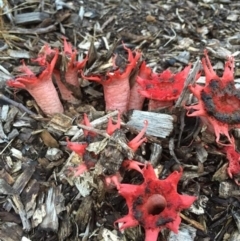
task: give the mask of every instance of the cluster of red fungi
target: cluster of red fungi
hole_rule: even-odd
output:
[[[96,74],[84,76],[83,72],[88,60],[88,56],[82,61],[77,61],[77,52],[64,38],[64,48],[61,55],[58,49],[53,49],[46,45],[41,50],[37,59],[33,60],[44,69],[40,74],[36,75],[23,63],[22,69],[22,75],[6,82],[9,87],[25,89],[30,93],[44,113],[51,116],[56,113],[63,113],[64,109],[55,86],[57,86],[61,95],[61,99],[76,105],[79,101],[67,87],[66,83],[72,86],[81,94],[81,85],[79,79],[84,80],[95,81],[103,86],[106,111],[119,110],[118,123],[114,125],[110,118],[106,132],[111,136],[116,130],[121,128],[120,114],[133,109],[142,110],[145,98],[149,99],[149,110],[172,106],[182,92],[187,77],[192,69],[190,65],[186,67],[180,72],[175,74],[168,70],[155,74],[141,59],[141,51],[132,51],[124,46],[128,54],[128,62],[125,69],[116,68],[105,75]],[[182,174],[182,169],[175,171],[164,180],[159,180],[150,163],[144,165],[133,160],[123,160],[122,168],[134,169],[142,174],[144,180],[141,185],[121,184],[118,173],[106,177],[106,184],[112,183],[126,200],[128,208],[128,214],[124,217],[117,220],[121,230],[130,227],[141,225],[145,230],[146,241],[152,241],[157,240],[158,234],[163,228],[168,228],[174,232],[178,231],[181,220],[179,212],[184,209],[189,208],[197,198],[193,196],[181,195],[177,192],[177,185]],[[206,51],[205,56],[202,60],[202,64],[206,79],[205,85],[194,84],[188,87],[190,91],[198,100],[198,104],[182,107],[188,110],[187,116],[199,116],[210,132],[215,133],[217,143],[223,146],[222,150],[226,155],[229,161],[228,174],[232,178],[240,174],[239,155],[235,148],[234,138],[228,134],[230,129],[240,126],[240,90],[235,88],[234,79],[234,61],[231,56],[226,62],[223,76],[219,77],[213,70]],[[147,128],[147,120],[143,129],[133,140],[128,142],[128,146],[134,153],[147,138],[143,137]],[[67,147],[84,157],[88,143],[75,143],[67,140]],[[56,65],[59,55],[67,60],[66,68],[63,77]],[[86,162],[73,169],[75,177],[80,175],[95,164],[89,166]],[[138,69],[132,85],[129,80],[132,71]],[[228,144],[220,143],[220,135],[226,136]],[[84,115],[84,125],[91,126],[88,118]],[[112,63],[115,67],[115,57]],[[86,137],[90,132],[85,132]],[[62,80],[64,77],[65,84]]]

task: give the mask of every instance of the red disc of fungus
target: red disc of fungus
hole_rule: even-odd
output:
[[[116,223],[123,223],[120,227],[121,230],[129,227],[133,227],[139,224],[145,228],[145,241],[156,241],[160,230],[164,228],[168,228],[177,234],[181,219],[178,213],[183,209],[189,208],[196,199],[196,197],[177,194],[177,185],[182,174],[182,172],[178,172],[176,171],[171,174],[164,180],[159,180],[150,164],[148,164],[141,170],[145,181],[140,185],[124,184],[120,184],[118,189],[120,195],[122,195],[126,200],[129,212],[126,216],[117,220]]]
[[[233,138],[231,138],[229,134],[229,130],[236,127],[240,127],[240,90],[235,88],[234,77],[234,60],[231,56],[225,64],[225,68],[222,77],[218,76],[213,69],[206,51],[204,51],[205,56],[206,57],[202,59],[202,63],[206,77],[206,82],[205,86],[201,86],[197,84],[189,86],[189,88],[194,95],[199,99],[199,103],[193,106],[186,107],[189,111],[187,116],[198,116],[203,117],[208,127],[213,130],[216,136],[216,143],[224,144],[219,141],[220,139],[220,135],[222,134],[226,136],[231,144],[233,144]]]
[[[138,78],[137,80],[139,84],[142,88],[142,90],[139,90],[139,93],[149,99],[154,101],[154,102],[149,104],[149,110],[151,110],[158,107],[165,107],[172,105],[173,101],[177,99],[180,95],[183,89],[184,85],[184,83],[189,73],[191,66],[186,66],[181,72],[174,74],[169,70],[168,69],[158,74],[152,74],[151,78],[149,79]],[[159,101],[159,105],[157,104]]]

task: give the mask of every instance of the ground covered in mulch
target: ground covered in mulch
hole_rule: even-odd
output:
[[[197,201],[188,209],[184,209],[180,215],[182,220],[178,234],[174,234],[170,229],[164,229],[159,233],[158,241],[187,240],[203,241],[217,240],[231,241],[240,240],[240,191],[238,185],[239,171],[229,178],[229,163],[221,144],[229,144],[229,139],[222,134],[220,143],[216,143],[216,136],[208,130],[200,118],[186,116],[185,104],[197,103],[188,90],[187,86],[180,102],[164,109],[158,109],[151,118],[163,118],[160,114],[166,114],[168,119],[153,122],[146,136],[147,140],[135,153],[129,153],[116,137],[108,146],[107,153],[103,147],[98,146],[105,141],[107,121],[110,115],[117,123],[117,112],[105,112],[103,86],[95,82],[85,80],[81,77],[96,74],[105,75],[114,68],[125,69],[128,63],[126,47],[141,54],[141,61],[145,60],[147,65],[155,72],[159,73],[167,69],[177,73],[190,64],[196,76],[205,48],[216,71],[221,76],[228,56],[235,56],[235,85],[240,83],[240,1],[221,0],[181,1],[121,1],[115,0],[91,1],[14,1],[0,0],[0,183],[0,240],[7,241],[32,240],[107,240],[145,240],[144,227],[138,226],[120,231],[116,220],[126,215],[129,211],[124,198],[120,195],[115,187],[106,187],[104,169],[106,167],[102,160],[79,177],[74,176],[74,167],[83,162],[81,156],[67,147],[67,140],[78,142],[99,143],[92,147],[97,149],[110,159],[118,161],[120,145],[126,157],[132,157],[142,163],[151,162],[159,179],[165,179],[175,170],[179,171],[183,168],[183,174],[177,186],[178,193],[197,197]],[[81,96],[74,95],[78,101],[74,104],[62,100],[64,113],[50,116],[43,113],[30,94],[25,90],[11,88],[6,86],[6,81],[19,75],[22,59],[39,77],[43,69],[32,61],[47,44],[53,49],[63,50],[64,36],[77,50],[77,57],[80,62],[88,55],[88,60],[79,77],[81,81]],[[142,128],[134,125],[138,118],[144,123],[143,113],[134,112],[129,110],[122,115],[121,129],[128,140],[132,140]],[[121,183],[140,185],[143,181],[141,173],[135,170],[121,169],[121,164],[110,163],[114,170],[120,168]],[[97,138],[82,132],[84,113],[86,113],[94,129],[90,133],[98,133]],[[230,134],[235,141],[236,149],[239,149],[239,129],[231,127]],[[148,112],[149,99],[145,99],[142,110]],[[200,84],[204,84],[205,80],[203,74],[198,80]],[[161,125],[165,120],[169,126],[162,130]],[[117,67],[112,65],[111,58],[115,56]],[[233,168],[240,170],[238,160]],[[58,58],[57,65],[61,71],[61,62]],[[234,123],[233,127],[239,127],[238,123]],[[234,97],[239,98],[237,90]],[[91,162],[96,157],[90,156]],[[155,128],[159,123],[160,129]],[[160,136],[165,129],[165,134]]]

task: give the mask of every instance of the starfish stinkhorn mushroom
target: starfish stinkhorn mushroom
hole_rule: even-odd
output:
[[[128,62],[126,69],[123,71],[119,68],[113,72],[108,72],[105,77],[95,75],[89,76],[82,76],[85,78],[92,81],[95,81],[103,85],[105,103],[106,105],[106,111],[113,110],[117,110],[121,113],[125,112],[127,109],[129,99],[130,95],[130,90],[129,77],[131,73],[131,72],[136,66],[139,59],[141,55],[141,53],[136,51],[134,55],[130,49],[124,46],[124,49],[127,50],[128,54]]]
[[[137,80],[139,84],[142,88],[139,92],[145,97],[150,99],[149,104],[149,110],[154,110],[161,107],[166,107],[171,106],[174,100],[178,99],[178,98],[181,93],[184,86],[184,83],[189,73],[191,67],[190,65],[186,67],[180,72],[175,74],[174,74],[169,70],[168,69],[158,74],[152,74],[152,77],[149,79],[138,78]]]
[[[180,195],[177,191],[177,185],[182,174],[182,171],[176,171],[171,174],[164,180],[159,180],[156,175],[150,163],[141,170],[145,181],[141,185],[123,184],[119,184],[118,192],[126,199],[126,203],[128,207],[128,214],[124,217],[117,220],[116,223],[121,223],[120,230],[136,226],[139,224],[145,228],[145,241],[157,241],[158,233],[164,228],[168,228],[177,234],[181,220],[179,213],[181,210],[189,208],[196,199],[194,196]]]
[[[54,71],[54,75],[56,79],[56,82],[58,86],[63,100],[65,100],[73,104],[79,103],[80,99],[75,98],[72,91],[66,86],[67,84],[71,85],[71,88],[74,88],[74,93],[76,93],[79,97],[80,98],[81,97],[81,93],[80,84],[78,77],[79,70],[83,69],[88,59],[87,57],[83,60],[81,62],[77,62],[76,59],[77,54],[76,50],[72,48],[71,44],[67,42],[65,38],[64,39],[64,49],[62,55],[62,59],[65,60],[61,62],[67,61],[67,63],[62,63],[66,65],[65,68],[65,74],[64,76],[66,83],[62,82],[61,78],[60,71],[56,70]]]
[[[236,127],[240,127],[240,90],[235,88],[234,77],[234,61],[233,57],[229,57],[225,64],[225,68],[222,77],[218,76],[213,69],[206,51],[204,51],[205,56],[206,57],[202,59],[202,63],[206,77],[206,82],[205,86],[201,86],[197,84],[188,86],[191,91],[198,99],[198,104],[191,106],[186,107],[189,111],[187,116],[200,116],[207,125],[210,131],[214,132],[216,136],[216,143],[224,144],[220,142],[220,135],[222,134],[226,136],[231,144],[233,144],[233,138],[229,134],[229,130]],[[190,110],[194,110],[191,114]]]
[[[150,67],[146,66],[146,62],[144,61],[143,61],[140,66],[139,71],[136,77],[135,82],[132,87],[130,91],[130,97],[128,105],[128,110],[142,110],[143,105],[145,98],[145,97],[138,92],[141,90],[142,90],[142,88],[139,84],[137,80],[140,78],[141,79],[149,79],[151,78],[152,70]]]
[[[240,177],[240,153],[239,153],[236,151],[234,146],[225,146],[223,149],[223,150],[226,154],[227,160],[228,158],[229,164],[227,170],[227,172],[230,178],[233,178],[236,184],[239,185],[240,185],[240,181],[239,183]]]
[[[55,54],[50,63],[46,59],[46,55],[43,56],[36,59],[35,62],[37,62],[45,68],[40,74],[36,75],[26,66],[24,62],[22,67],[20,68],[24,75],[11,80],[7,80],[7,85],[11,87],[18,88],[26,89],[30,93],[37,103],[43,112],[48,115],[51,115],[55,113],[63,113],[63,107],[61,103],[57,92],[53,84],[52,79],[52,73],[56,62],[58,57],[58,49],[50,51]],[[44,48],[49,49],[49,46],[45,45]]]

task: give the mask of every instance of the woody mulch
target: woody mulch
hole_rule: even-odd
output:
[[[239,84],[240,68],[239,48],[240,44],[240,1],[221,0],[183,1],[119,1],[115,0],[103,1],[14,1],[0,0],[0,9],[0,131],[0,239],[4,241],[37,240],[144,240],[144,230],[140,227],[132,228],[120,233],[114,225],[114,221],[128,213],[125,201],[114,189],[106,190],[99,165],[79,178],[74,178],[69,170],[70,164],[79,164],[79,157],[66,148],[66,137],[76,137],[76,141],[81,141],[82,131],[78,125],[83,117],[83,113],[87,113],[92,121],[103,117],[104,121],[100,120],[97,130],[105,130],[107,118],[105,113],[102,88],[95,84],[85,82],[82,86],[83,94],[81,105],[75,106],[64,103],[65,115],[57,115],[50,119],[41,113],[32,98],[24,91],[15,92],[5,86],[5,81],[16,76],[22,59],[27,62],[36,57],[39,51],[46,42],[53,47],[62,48],[63,35],[77,48],[79,59],[89,53],[88,71],[97,73],[102,72],[108,59],[115,54],[123,54],[122,41],[128,48],[141,50],[147,63],[156,73],[169,68],[175,72],[190,63],[196,63],[197,59],[202,56],[203,50],[207,49],[217,72],[221,73],[227,56],[231,54],[235,57],[235,82]],[[172,133],[164,137],[147,136],[148,141],[138,154],[140,159],[151,161],[160,178],[164,178],[172,172],[178,160],[185,171],[178,187],[179,192],[193,195],[199,197],[194,205],[181,213],[182,222],[178,236],[167,230],[160,232],[158,240],[183,240],[187,240],[204,241],[217,240],[232,241],[240,239],[240,189],[226,173],[228,162],[224,154],[220,153],[214,141],[215,137],[204,130],[197,118],[185,118],[182,110],[174,112],[166,112],[175,119]],[[142,179],[134,170],[125,174],[123,182],[138,183]],[[132,126],[122,125],[129,138],[139,132]],[[239,144],[239,130],[235,129],[232,133]],[[130,113],[123,118],[125,125],[131,117]]]

